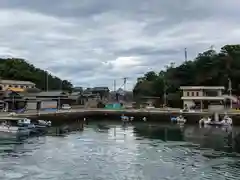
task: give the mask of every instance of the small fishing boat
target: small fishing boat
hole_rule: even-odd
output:
[[[128,122],[129,121],[129,117],[124,115],[123,116],[122,114],[121,119],[123,122]]]
[[[22,118],[24,119],[19,119],[18,121],[18,125],[21,126],[27,126],[31,124],[31,120],[27,118]]]
[[[36,135],[43,134],[47,133],[47,128],[51,126],[51,121],[37,120],[37,122],[33,123],[32,123],[30,119],[26,118],[22,118],[24,119],[19,119],[18,122],[18,126],[23,127],[25,127],[29,129],[30,131],[30,135]]]
[[[8,138],[14,138],[19,139],[30,136],[29,135],[30,131],[28,128],[29,127],[22,127],[18,125],[19,118],[7,117],[5,117],[0,119],[0,131],[1,137]]]
[[[208,117],[207,119],[206,117],[199,120],[199,124],[201,125],[205,125],[218,126],[231,126],[232,124],[232,119],[226,115],[221,121],[216,120],[212,120],[212,119]]]
[[[171,119],[171,122],[176,123],[186,123],[186,119],[181,115],[176,117],[171,117],[170,121]]]
[[[51,121],[39,120],[37,121],[38,125],[40,125],[50,127],[51,127],[51,123],[52,125]]]
[[[210,117],[202,117],[199,121],[200,126],[201,125],[205,125],[210,124],[212,120],[211,119]]]

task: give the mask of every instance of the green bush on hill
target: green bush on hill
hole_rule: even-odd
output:
[[[30,81],[36,84],[36,87],[40,89],[45,90],[47,89],[47,74],[48,76],[48,89],[51,90],[58,90],[60,89],[70,91],[72,90],[72,85],[69,81],[65,80],[61,80],[60,78],[53,76],[49,74],[45,71],[35,67],[31,64],[27,63],[26,61],[22,59],[13,58],[10,58],[6,59],[0,59],[0,75],[1,79],[15,80],[26,81]]]
[[[197,57],[193,60],[185,62],[179,66],[175,67],[173,63],[164,70],[159,72],[155,72],[151,71],[146,73],[143,77],[139,77],[133,91],[134,97],[149,96],[153,96],[160,97],[163,101],[164,89],[165,89],[167,93],[168,104],[173,106],[177,106],[182,105],[181,100],[180,102],[181,93],[179,90],[180,85],[181,86],[225,86],[225,93],[229,92],[228,91],[228,79],[230,78],[232,82],[232,92],[236,95],[240,95],[240,45],[226,45],[220,49],[220,53],[213,50],[208,50],[202,53],[199,53]]]

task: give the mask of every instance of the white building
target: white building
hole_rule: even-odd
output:
[[[229,100],[234,101],[236,100],[232,97],[225,95],[223,95],[223,90],[226,89],[222,86],[182,86],[179,88],[183,91],[183,95],[181,99],[183,100],[183,106],[186,107],[191,107],[196,105],[199,104],[201,109],[203,109],[205,104],[207,103],[208,105],[212,103],[213,103],[219,107],[217,108],[224,108],[224,101],[227,99],[231,99]]]

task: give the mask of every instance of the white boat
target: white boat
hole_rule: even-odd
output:
[[[36,121],[38,122],[38,125],[42,126],[46,126],[50,127],[52,123],[51,122],[51,121],[40,120]]]
[[[227,126],[231,126],[232,124],[232,118],[228,117],[230,116],[225,115],[221,122],[223,124],[221,125]]]
[[[205,125],[211,123],[211,118],[207,117],[204,117],[200,119],[199,122],[200,125]]]
[[[124,115],[123,116],[122,114],[121,119],[123,122],[128,122],[129,121],[129,117]]]
[[[31,131],[27,128],[29,127],[20,127],[18,124],[18,120],[20,120],[19,118],[15,118],[7,117],[5,118],[1,118],[0,121],[0,132],[2,136],[11,137],[21,138],[22,137],[28,137],[30,132]]]
[[[21,126],[29,126],[31,124],[31,120],[27,118],[22,118],[24,119],[19,119],[18,121],[18,125]]]
[[[212,119],[208,117],[209,118],[203,118],[199,120],[199,124],[201,125],[205,125],[220,126],[231,126],[232,124],[232,119],[230,117],[226,116],[224,116],[224,117],[221,121],[217,121],[217,120],[212,121]]]

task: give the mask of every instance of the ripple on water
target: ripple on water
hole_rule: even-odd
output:
[[[227,179],[232,180],[239,179],[240,175],[240,162],[237,156],[221,152],[217,152],[210,149],[200,149],[198,144],[189,142],[171,141],[171,142],[158,139],[151,140],[147,138],[140,137],[136,137],[131,127],[124,130],[120,127],[116,127],[114,131],[112,127],[108,132],[98,132],[90,128],[81,133],[72,133],[65,137],[45,137],[29,139],[24,144],[19,144],[0,146],[0,180],[33,180],[47,179],[56,180],[60,180],[103,179],[116,180],[129,179],[146,180],[167,179],[172,180],[176,179],[185,180],[223,180]]]

